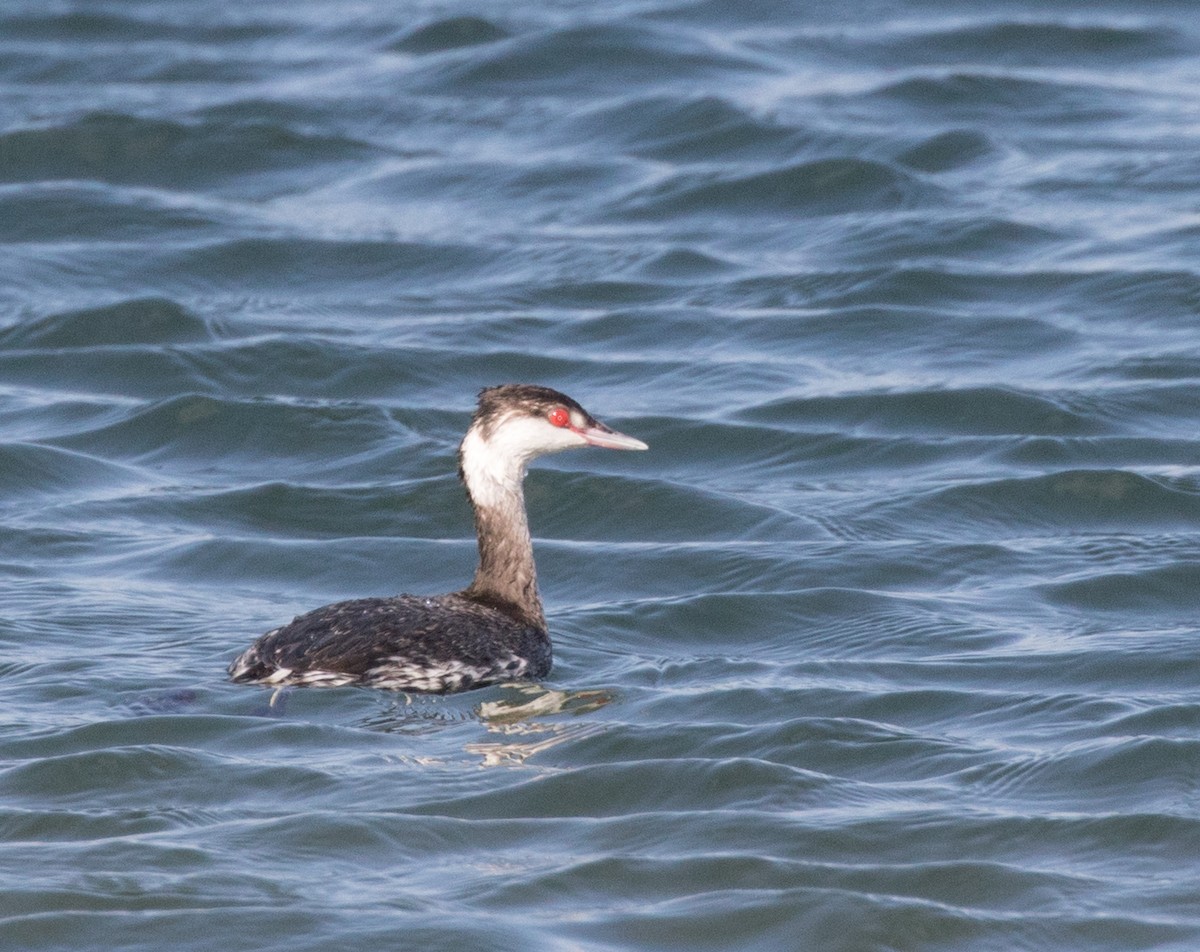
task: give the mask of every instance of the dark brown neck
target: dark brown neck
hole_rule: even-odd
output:
[[[527,622],[544,630],[546,623],[537,588],[535,563],[523,496],[518,481],[515,491],[504,493],[502,499],[486,507],[474,504],[480,561],[473,582],[464,593],[468,597],[494,604],[510,612],[514,610]]]

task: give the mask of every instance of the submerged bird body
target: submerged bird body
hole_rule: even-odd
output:
[[[546,453],[587,445],[618,449],[646,449],[646,445],[600,424],[572,399],[548,388],[525,385],[486,388],[459,451],[459,471],[474,510],[480,560],[472,585],[460,592],[428,597],[410,595],[357,599],[323,606],[265,634],[229,666],[233,681],[277,685],[360,685],[418,692],[454,692],[504,681],[544,678],[551,669],[552,651],[539,594],[522,488],[527,462]]]
[[[459,594],[430,597],[404,595],[387,598],[363,598],[325,606],[298,617],[289,624],[268,633],[236,661],[230,672],[234,681],[319,686],[359,685],[422,692],[458,691],[506,680],[544,678],[552,664],[551,645],[546,628]]]

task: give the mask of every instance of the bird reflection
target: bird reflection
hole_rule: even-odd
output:
[[[605,729],[602,724],[543,720],[566,715],[576,717],[597,711],[616,699],[615,693],[603,690],[560,691],[530,684],[507,687],[503,696],[466,709],[445,703],[443,699],[400,695],[385,708],[359,723],[365,728],[382,732],[414,735],[432,733],[474,718],[496,739],[468,742],[463,748],[466,753],[480,757],[482,766],[519,765],[535,755],[564,742],[594,735]]]

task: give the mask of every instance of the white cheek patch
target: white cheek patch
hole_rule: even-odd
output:
[[[489,452],[496,456],[507,456],[520,459],[522,465],[538,456],[584,445],[586,441],[566,428],[556,427],[545,418],[523,416],[506,420],[494,429],[488,444]]]
[[[490,438],[485,440],[478,430],[469,431],[462,444],[462,462],[464,477],[478,505],[488,506],[499,504],[519,490],[528,462],[537,456],[588,445],[585,439],[568,428],[557,427],[541,417],[520,416],[503,420],[492,428]]]

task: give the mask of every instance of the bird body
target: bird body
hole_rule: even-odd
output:
[[[618,449],[647,449],[645,444],[600,424],[572,399],[552,389],[528,385],[506,385],[481,390],[478,407],[459,451],[459,472],[474,510],[480,560],[472,583],[460,592],[428,597],[410,595],[354,599],[321,607],[263,635],[229,666],[232,681],[270,685],[342,686],[358,685],[418,692],[453,692],[505,681],[545,678],[552,665],[552,650],[539,593],[522,485],[528,463],[539,455],[587,445]]]
[[[499,681],[544,678],[552,665],[552,649],[546,628],[518,618],[504,610],[458,593],[431,597],[411,596],[354,599],[318,608],[265,635],[236,661],[230,673],[234,681],[317,686],[361,685],[421,692],[459,691]]]

